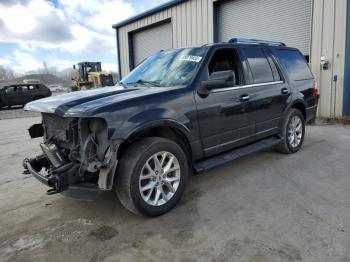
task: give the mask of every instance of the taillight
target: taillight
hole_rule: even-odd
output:
[[[313,90],[313,94],[312,92],[313,97],[317,97],[318,95],[318,85],[317,81],[314,81]]]

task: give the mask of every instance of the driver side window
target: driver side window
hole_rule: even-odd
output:
[[[226,71],[232,71],[234,75],[234,86],[236,86],[243,85],[244,79],[243,81],[243,76],[241,63],[239,58],[238,57],[236,52],[235,49],[231,48],[227,48],[223,49],[220,49],[215,52],[208,65],[208,77],[209,77],[214,73]]]

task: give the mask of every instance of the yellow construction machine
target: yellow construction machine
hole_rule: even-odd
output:
[[[78,70],[76,77],[72,79],[73,81],[73,86],[71,87],[72,91],[76,91],[81,90],[94,88],[108,86],[113,86],[114,82],[112,74],[105,72],[103,72],[101,66],[101,62],[78,62],[78,69],[75,64],[73,66],[74,70]]]

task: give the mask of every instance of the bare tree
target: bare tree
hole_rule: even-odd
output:
[[[22,75],[19,73],[17,73],[11,69],[5,67],[0,65],[0,80],[3,81],[7,81],[12,80],[20,76]]]

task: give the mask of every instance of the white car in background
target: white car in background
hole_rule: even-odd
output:
[[[64,89],[62,85],[58,84],[54,84],[46,86],[49,88],[51,92],[57,92],[64,91]]]

